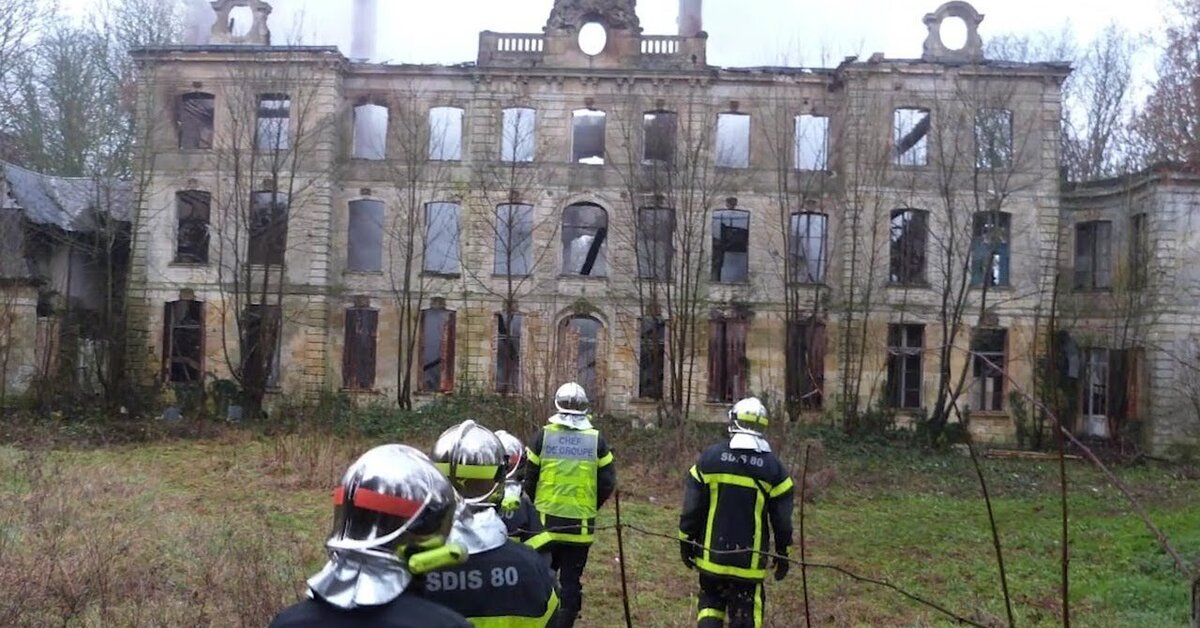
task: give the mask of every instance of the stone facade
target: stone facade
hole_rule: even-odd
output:
[[[351,63],[334,48],[267,46],[265,25],[239,44],[141,49],[141,125],[150,177],[136,219],[131,279],[131,367],[147,378],[173,379],[171,344],[199,342],[203,351],[194,370],[209,378],[240,377],[239,311],[266,298],[283,306],[277,389],[287,396],[342,390],[372,358],[345,349],[353,328],[375,338],[371,380],[350,382],[353,395],[392,400],[403,376],[406,332],[434,302],[455,313],[453,325],[425,335],[413,348],[451,338],[436,357],[454,365],[454,390],[494,390],[498,380],[498,326],[509,309],[521,313],[519,390],[543,393],[564,377],[581,376],[605,411],[647,415],[658,405],[638,386],[644,340],[639,320],[653,313],[695,326],[688,401],[697,417],[720,417],[731,394],[785,395],[787,320],[815,320],[823,325],[823,349],[813,334],[803,352],[827,412],[853,394],[864,408],[896,400],[898,362],[891,325],[924,325],[920,360],[909,367],[909,413],[928,413],[936,400],[943,353],[952,374],[965,374],[962,399],[981,438],[1012,440],[1007,397],[1013,382],[1028,387],[1060,248],[1059,125],[1064,64],[1011,64],[985,60],[976,28],[983,16],[955,1],[924,17],[930,33],[923,59],[850,58],[835,68],[715,68],[705,62],[706,34],[689,21],[688,36],[643,35],[630,0],[557,0],[543,34],[481,33],[477,63],[450,67]],[[263,178],[290,195],[285,262],[280,267],[249,267],[251,228],[236,222]],[[529,275],[512,279],[497,271],[498,206],[530,205]],[[674,210],[673,257],[662,281],[638,280],[647,268],[636,252],[646,237],[638,210],[670,206]],[[179,191],[203,191],[211,197],[207,262],[180,262]],[[290,146],[262,155],[247,148],[263,136],[264,94],[288,95]],[[382,201],[383,248],[365,271],[357,255],[366,251],[351,221],[359,201]],[[1003,376],[980,384],[988,370],[968,355],[977,328],[998,329]],[[457,205],[455,240],[429,248],[425,203]],[[646,159],[650,117],[671,111],[670,163]],[[164,330],[165,303],[202,302],[201,332]],[[987,250],[987,270],[975,269],[981,214],[1005,223],[1002,249]],[[745,255],[748,273],[731,279],[710,270],[719,225],[723,260]],[[946,17],[962,17],[969,26],[966,47],[955,51],[941,43],[939,27]],[[369,105],[386,109],[386,148],[365,149]],[[587,21],[607,27],[602,50],[588,56],[575,38]],[[748,217],[748,245],[712,220],[727,209]],[[569,207],[602,209],[605,232],[596,231],[592,209],[582,226],[563,223]],[[447,107],[455,131],[433,138],[429,111]],[[530,159],[516,145],[522,128],[516,109],[532,110]],[[926,211],[920,238],[904,235],[905,208]],[[179,111],[212,125],[205,140],[183,129]],[[432,263],[421,254],[454,249],[458,264]],[[726,369],[735,382],[710,387],[710,369]],[[818,229],[793,238],[794,214]],[[415,360],[410,385],[420,389],[426,360]],[[985,114],[994,124],[987,141],[979,139]],[[800,280],[787,280],[798,259],[804,263]],[[595,112],[604,112],[597,153]],[[229,41],[217,23],[212,41]],[[822,137],[798,139],[800,127]],[[693,310],[678,303],[692,293]]]

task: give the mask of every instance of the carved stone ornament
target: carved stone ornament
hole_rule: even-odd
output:
[[[237,44],[270,45],[270,33],[267,22],[272,10],[271,5],[263,0],[212,0],[211,5],[217,16],[211,30],[211,42],[215,44]],[[246,7],[250,9],[253,15],[253,22],[248,32],[242,36],[234,36],[230,22],[230,15],[233,9],[240,7]]]
[[[546,26],[546,30],[578,30],[583,24],[595,20],[610,29],[641,31],[640,24],[635,10],[636,0],[556,0]]]
[[[926,15],[923,21],[929,31],[924,46],[923,60],[934,62],[969,62],[983,60],[983,47],[982,40],[978,32],[978,28],[984,17],[970,4],[961,0],[953,0],[942,5],[933,12]],[[941,27],[944,21],[950,18],[960,18],[966,26],[967,35],[965,44],[959,49],[950,49],[944,44],[941,33]]]

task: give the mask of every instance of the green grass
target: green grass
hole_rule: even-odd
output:
[[[329,488],[348,462],[371,443],[309,434],[268,438],[233,432],[212,440],[37,453],[32,460],[17,450],[0,448],[0,499],[11,507],[0,513],[0,601],[0,625],[264,625],[273,611],[302,593],[303,580],[323,562],[321,544],[330,524]],[[831,564],[892,583],[984,624],[1004,625],[1005,612],[985,509],[970,462],[959,456],[831,445],[826,457],[839,478],[807,508],[806,535],[810,561]],[[1118,493],[1083,463],[1071,462],[1071,618],[1080,626],[1184,626],[1189,614],[1189,586]],[[1019,625],[1054,625],[1060,621],[1057,468],[1054,462],[985,460]],[[696,577],[679,563],[676,541],[625,530],[626,569],[634,626],[694,626]],[[948,619],[893,592],[814,567],[808,571],[812,619],[819,625],[945,625]],[[666,451],[648,462],[643,443],[618,449],[624,522],[673,537],[686,458]],[[1200,556],[1200,484],[1169,468],[1136,467],[1119,472],[1188,561]],[[584,627],[623,625],[615,530],[601,531],[585,576]],[[785,581],[767,583],[768,626],[803,626],[801,571],[795,567]],[[602,512],[601,525],[614,524],[612,503]]]

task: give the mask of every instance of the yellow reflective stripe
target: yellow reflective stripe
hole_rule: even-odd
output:
[[[754,628],[761,628],[763,625],[763,596],[762,585],[758,584],[755,588],[754,599]]]
[[[704,545],[702,557],[706,563],[710,556],[710,551],[708,545],[712,542],[713,536],[713,527],[719,494],[719,485],[715,483],[710,485],[710,499],[709,510],[707,518],[704,539]],[[700,561],[696,561],[698,565]]]
[[[704,481],[696,466],[694,464],[689,470],[690,475],[699,483],[704,483]]]
[[[474,628],[543,628],[548,625],[558,609],[560,604],[557,594],[552,589],[546,605],[546,610],[541,617],[513,616],[471,617],[467,618]]]
[[[794,481],[789,477],[773,488],[769,490],[769,497],[774,498],[782,495],[794,487]]]
[[[705,619],[716,619],[722,621],[726,620],[726,613],[721,610],[708,608],[700,609],[697,620],[702,621]]]
[[[754,549],[758,549],[760,545],[762,537],[762,519],[763,509],[765,505],[765,498],[763,492],[756,492],[756,497],[754,517],[755,525],[754,536],[752,541],[754,545]],[[755,568],[765,567],[763,555],[759,553],[753,553],[751,561],[751,566]]]
[[[754,479],[749,477],[735,474],[706,474],[704,477],[704,482],[711,485],[722,484],[727,484],[755,489],[759,488]]]
[[[526,458],[535,465],[540,465],[541,461],[540,456],[531,449],[526,447]]]
[[[681,530],[677,531],[678,539],[682,541],[686,541],[690,540],[690,536]]]
[[[500,467],[493,465],[480,465],[458,464],[453,467],[454,474],[453,477],[457,479],[478,479],[482,480],[495,479],[499,472]],[[442,473],[448,477],[451,475],[451,464],[446,462],[439,462],[434,464]]]
[[[575,534],[556,532],[543,532],[548,538],[548,542],[561,542],[574,543],[591,544],[594,540],[594,535],[590,533],[580,534]]]
[[[550,533],[546,532],[540,532],[524,541],[524,544],[536,550],[540,549],[551,541]]]
[[[699,569],[714,575],[728,576],[754,580],[758,580],[764,578],[766,574],[763,569],[753,569],[723,565],[717,564],[712,562],[706,558],[699,558],[694,561]]]
[[[597,461],[597,463],[599,468],[602,468],[610,464],[614,461],[614,457],[611,451]]]

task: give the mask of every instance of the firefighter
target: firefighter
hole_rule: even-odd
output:
[[[329,560],[321,571],[308,580],[308,599],[281,611],[270,624],[270,628],[353,628],[380,626],[392,628],[467,628],[471,626],[460,614],[421,597],[413,583],[416,572],[465,560],[465,550],[444,544],[456,513],[457,497],[449,482],[419,450],[401,445],[385,445],[369,450],[350,466],[334,493],[334,523],[326,544]]]
[[[792,536],[793,481],[760,432],[768,423],[768,413],[760,400],[752,397],[737,402],[729,412],[729,441],[708,447],[690,469],[685,480],[685,493],[679,533],[682,560],[686,567],[698,569],[700,588],[698,622],[699,628],[728,627],[762,627],[764,602],[763,583],[767,570],[768,529],[774,538],[774,579],[781,580],[788,573],[789,563],[786,559]]]
[[[507,457],[502,443],[491,431],[469,419],[445,431],[435,443],[432,454],[435,464],[449,479],[463,501],[450,535],[451,542],[463,545],[470,554],[464,563],[449,569],[427,574],[424,579],[424,592],[429,599],[459,612],[477,626],[517,626],[538,627],[551,626],[559,605],[553,573],[537,552],[521,543],[508,538],[507,529],[495,510],[503,496]]]
[[[597,512],[616,489],[616,472],[612,453],[598,431],[593,427],[588,414],[589,403],[584,388],[571,381],[558,387],[554,401],[557,411],[532,441],[526,453],[527,462],[523,483],[526,492],[533,501],[548,535],[553,568],[557,571],[562,592],[563,627],[570,628],[582,609],[582,576],[593,539]]]
[[[521,482],[525,456],[525,446],[517,437],[506,431],[500,430],[495,432],[504,447],[506,455],[506,475],[500,512],[508,531],[509,537],[524,543],[540,553],[545,552],[545,557],[549,560],[549,551],[547,545],[549,538],[544,529],[533,503],[525,493]]]

